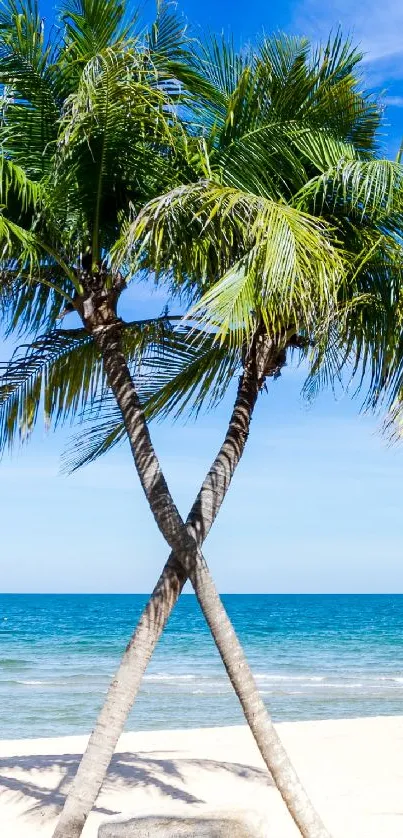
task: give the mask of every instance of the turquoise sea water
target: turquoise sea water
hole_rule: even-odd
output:
[[[403,714],[403,595],[227,595],[222,598],[243,644],[263,696],[276,720],[318,719],[376,715]],[[0,595],[0,738],[29,737],[85,733],[92,728],[105,691],[147,597],[138,595]],[[242,716],[194,596],[183,596],[178,604],[146,674],[141,693],[129,720],[128,730],[221,725],[242,723]]]

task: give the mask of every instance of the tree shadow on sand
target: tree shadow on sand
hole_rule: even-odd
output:
[[[253,768],[247,765],[203,759],[154,758],[147,753],[118,752],[112,759],[104,786],[109,792],[115,788],[120,791],[138,788],[157,788],[162,798],[180,801],[187,804],[204,803],[203,799],[194,795],[182,787],[186,780],[186,772],[189,767],[215,772],[218,780],[220,772],[242,779],[258,781],[266,786],[273,783],[266,770]],[[43,755],[11,756],[0,759],[0,796],[10,793],[14,800],[24,800],[27,804],[24,815],[38,816],[42,821],[54,818],[61,810],[71,782],[77,770],[82,754],[63,754],[61,755]],[[54,774],[59,773],[60,777],[55,785],[47,786],[45,777],[40,778],[48,772]],[[101,814],[116,815],[119,811],[95,805],[94,811]],[[9,776],[16,773],[21,776]]]

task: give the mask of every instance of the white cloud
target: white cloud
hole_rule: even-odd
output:
[[[386,0],[381,4],[376,0],[369,0],[365,3],[353,3],[349,0],[336,0],[331,3],[321,0],[297,0],[294,9],[291,27],[293,31],[298,31],[311,37],[323,39],[327,37],[330,31],[336,29],[340,24],[344,35],[350,35],[363,51],[368,62],[376,62],[390,59],[403,53],[402,33],[403,27],[403,3],[399,0]]]

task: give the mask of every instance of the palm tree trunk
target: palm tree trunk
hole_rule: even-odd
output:
[[[54,834],[54,838],[79,838],[86,819],[94,804],[118,740],[139,688],[142,677],[159,638],[188,576],[191,580],[200,604],[262,756],[292,816],[304,838],[328,838],[328,834],[308,798],[290,762],[265,708],[238,640],[219,597],[199,548],[215,519],[247,440],[250,421],[272,348],[266,346],[266,356],[259,371],[256,357],[246,366],[239,385],[236,402],[224,442],[202,486],[185,526],[173,502],[153,448],[141,408],[120,344],[120,328],[115,324],[99,331],[96,337],[102,353],[109,383],[121,409],[138,473],[158,526],[173,550],[127,648],[81,762]]]

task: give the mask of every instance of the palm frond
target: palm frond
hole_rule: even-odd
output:
[[[7,158],[4,149],[0,149],[0,202],[7,207],[8,217],[13,219],[17,223],[22,221],[26,222],[28,213],[33,213],[39,209],[42,195],[42,191],[41,184],[27,177],[25,170],[13,161]]]
[[[19,338],[23,335],[39,334],[42,330],[56,327],[66,306],[66,297],[70,289],[70,281],[61,267],[50,260],[44,260],[36,266],[36,272],[32,271],[24,275],[23,270],[14,264],[3,264],[0,276],[0,290],[3,299],[2,326],[6,335],[16,334]]]
[[[401,326],[401,291],[403,276],[403,248],[399,238],[380,234],[376,229],[371,232],[367,229],[364,234],[361,230],[362,251],[352,256],[350,279],[348,285],[349,296],[342,303],[328,333],[324,333],[312,348],[310,354],[310,371],[303,393],[310,398],[324,387],[337,383],[360,399],[362,410],[379,410],[384,407],[388,410],[398,403],[403,377],[403,346]]]
[[[158,270],[172,271],[178,282],[183,282],[183,276],[199,276],[212,286],[191,310],[191,316],[197,316],[207,330],[212,328],[220,338],[229,335],[240,346],[251,337],[259,317],[263,317],[268,328],[277,334],[289,328],[311,328],[314,321],[332,310],[344,269],[341,258],[332,240],[332,234],[325,222],[295,210],[286,204],[216,184],[203,182],[194,186],[180,188],[147,206],[130,227],[122,244],[126,259],[133,251],[136,259],[141,259],[142,250],[136,252],[136,241],[143,238],[151,265]],[[234,264],[234,251],[240,255]],[[212,284],[211,277],[222,277]]]
[[[0,212],[0,254],[1,264],[3,272],[10,268],[13,270],[25,271],[30,275],[38,269],[43,255],[43,250],[35,233],[28,230],[13,221]]]
[[[42,400],[46,422],[56,422],[71,417],[93,397],[98,388],[101,375],[101,364],[91,338],[84,329],[69,331],[60,330],[52,332],[39,338],[29,345],[21,346],[8,364],[3,364],[0,370],[2,374],[0,380],[0,450],[4,450],[5,446],[11,447],[17,438],[23,440],[27,438],[35,425]]]
[[[263,39],[254,61],[268,76],[266,84],[270,91],[270,107],[279,117],[293,119],[310,126],[325,130],[335,138],[351,142],[359,153],[373,152],[381,116],[381,111],[374,97],[361,92],[357,65],[363,55],[338,31],[328,39],[327,45],[312,49],[306,39],[281,36]]]
[[[159,342],[132,365],[134,382],[148,420],[165,418],[172,415],[176,419],[182,416],[198,415],[201,410],[213,408],[220,402],[241,365],[240,353],[227,342],[218,348],[212,336],[181,325],[166,334],[164,343]],[[70,441],[63,457],[63,469],[71,472],[97,459],[125,439],[126,435],[120,412],[110,394],[104,391],[99,399],[83,415],[84,430],[75,435]],[[130,344],[130,330],[126,337]]]
[[[388,439],[391,444],[401,443],[403,436],[403,388],[398,393],[395,401],[390,406],[382,425],[382,429],[383,433]]]
[[[157,362],[150,366],[147,360],[141,367],[135,379],[136,385],[148,419],[165,418],[172,415],[175,420],[184,415],[197,417],[201,410],[214,408],[222,399],[237,370],[241,368],[241,356],[237,348],[230,345],[228,339],[218,348],[213,335],[201,331],[195,327],[186,328],[181,327],[173,332],[168,351],[166,347],[159,355]]]
[[[67,446],[62,456],[61,467],[63,472],[71,474],[83,467],[90,464],[109,452],[116,446],[123,443],[127,438],[126,430],[119,410],[115,402],[111,398],[108,402],[104,399],[102,417],[97,410],[92,417],[91,413],[85,417],[84,430],[78,432],[68,441]]]
[[[58,120],[60,113],[60,103],[58,93],[58,70],[55,61],[57,53],[57,37],[54,31],[47,40],[42,16],[39,11],[37,0],[8,0],[0,9],[0,83],[3,93],[0,108],[0,140],[6,154],[11,155],[15,163],[24,168],[27,176],[37,180],[46,172],[50,157],[51,148],[56,138]]]
[[[155,66],[166,66],[166,61],[173,61],[181,59],[188,56],[187,45],[187,40],[185,39],[186,25],[184,21],[178,17],[173,4],[169,2],[160,2],[157,7],[157,13],[156,18],[149,31],[146,40],[147,51],[150,55],[151,59]]]
[[[42,404],[46,424],[58,425],[81,415],[87,406],[94,406],[106,391],[106,383],[100,354],[92,338],[85,329],[68,330],[58,329],[40,336],[30,343],[19,347],[10,362],[0,366],[0,451],[7,445],[12,446],[17,437],[26,439],[34,428]],[[176,343],[172,337],[173,331],[170,321],[165,317],[127,324],[124,333],[124,350],[134,374],[138,376],[141,364],[146,364],[147,368],[154,369],[168,346],[172,360]]]
[[[198,72],[211,84],[211,89],[216,91],[216,103],[221,102],[222,109],[221,113],[225,118],[228,103],[238,86],[244,72],[249,62],[249,57],[245,49],[242,54],[236,51],[233,41],[212,35],[197,44],[193,60]]]
[[[174,147],[172,128],[175,118],[165,94],[155,86],[150,85],[134,52],[108,49],[87,64],[82,74],[77,92],[68,100],[59,139],[53,193],[54,217],[61,211],[76,218],[75,228],[80,217],[84,240],[80,244],[81,249],[92,247],[94,261],[100,258],[101,252],[107,252],[117,234],[119,212],[128,211],[130,203],[140,205],[148,195],[148,190],[155,195],[157,179],[163,184],[169,175],[170,154]],[[65,206],[65,195],[68,195],[69,205]]]
[[[332,167],[312,179],[299,191],[294,200],[295,205],[302,207],[311,207],[317,205],[318,209],[323,212],[326,203],[333,212],[342,210],[347,215],[353,213],[358,218],[381,218],[397,209],[401,203],[400,197],[403,171],[403,167],[393,161],[377,159],[366,161],[341,157]]]
[[[59,14],[64,27],[64,41],[60,56],[60,63],[66,82],[66,93],[72,93],[77,87],[83,68],[92,60],[109,48],[121,49],[124,45],[137,38],[138,10],[128,9],[125,0],[63,0]]]

